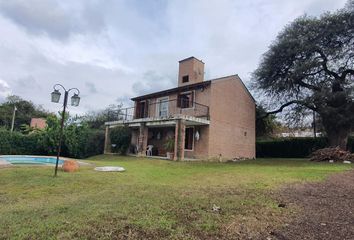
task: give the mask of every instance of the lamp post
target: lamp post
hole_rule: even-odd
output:
[[[59,140],[57,148],[57,155],[54,178],[55,177],[57,176],[57,172],[60,154],[61,151],[62,139],[64,125],[65,115],[67,104],[69,92],[73,90],[77,92],[71,97],[71,106],[78,106],[80,101],[80,96],[79,98],[80,91],[76,88],[71,88],[67,90],[66,91],[65,87],[60,84],[55,84],[53,87],[54,91],[51,94],[51,101],[55,103],[58,103],[60,99],[61,94],[59,90],[60,88],[64,91],[64,95],[63,110],[61,114],[61,124],[60,131]]]
[[[17,108],[18,107],[14,106],[12,119],[11,128],[11,134],[13,132],[14,128],[15,117],[17,109]]]

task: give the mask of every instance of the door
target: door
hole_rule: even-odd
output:
[[[167,117],[169,113],[168,114],[169,98],[167,97],[162,97],[164,98],[160,98],[158,99],[157,110],[157,116],[160,117]]]
[[[147,101],[143,100],[145,101],[141,101],[137,103],[136,118],[144,118],[148,117],[148,106]]]

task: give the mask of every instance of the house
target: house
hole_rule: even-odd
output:
[[[30,127],[38,129],[45,129],[46,127],[46,119],[42,118],[31,118]]]
[[[238,158],[255,158],[255,101],[239,77],[235,75],[204,81],[204,62],[194,57],[189,57],[179,62],[178,86],[174,88],[156,92],[132,98],[135,107],[119,110],[119,120],[105,123],[106,127],[105,153],[109,153],[111,146],[109,135],[110,129],[119,126],[128,126],[132,131],[131,143],[133,147],[130,152],[139,156],[151,155],[156,156],[166,156],[166,139],[174,139],[173,159],[177,160],[190,159],[207,159],[224,160]]]

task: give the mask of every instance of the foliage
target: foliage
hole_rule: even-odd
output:
[[[345,148],[350,130],[354,122],[354,87],[353,83],[354,73],[354,16],[353,1],[349,1],[346,8],[333,13],[327,13],[318,17],[301,16],[289,25],[281,32],[265,54],[258,68],[254,73],[254,87],[273,101],[273,105],[277,110],[269,112],[273,114],[280,112],[285,108],[290,108],[291,113],[300,112],[307,108],[317,112],[321,118],[331,146],[338,146]]]
[[[55,116],[49,116],[46,120],[47,124],[43,138],[41,143],[44,148],[47,151],[48,155],[55,155],[57,151],[57,147],[59,139],[60,125],[60,119]],[[64,155],[69,155],[64,153],[66,153],[66,148],[64,145],[63,149],[62,147]]]
[[[93,111],[86,113],[86,114],[80,118],[83,122],[87,123],[90,128],[99,129],[103,129],[104,127],[104,123],[106,122],[118,120],[120,111],[121,107],[122,109],[122,104],[112,104],[103,110]]]
[[[47,154],[41,143],[43,137],[43,133],[36,133],[28,135],[24,135],[18,132],[11,132],[7,130],[0,130],[0,155],[21,155],[25,154],[30,155],[38,155]]]
[[[112,147],[112,152],[118,153],[123,155],[126,154],[128,149],[129,149],[131,140],[131,130],[127,127],[115,127],[117,128],[113,128],[110,132],[110,136]]]
[[[257,141],[256,146],[256,153],[257,157],[275,157],[298,158],[307,157],[314,151],[326,147],[328,142],[327,138],[280,138],[276,139],[263,141]],[[350,138],[348,142],[348,148],[351,150],[354,138]]]
[[[64,142],[67,149],[68,153],[71,157],[78,158],[84,158],[95,155],[102,154],[104,146],[104,131],[90,129],[86,124],[82,125],[78,125],[72,124],[65,129],[64,138]]]
[[[167,150],[165,151],[172,152],[174,151],[175,143],[174,137],[170,136],[166,139],[166,142],[164,144],[164,148]]]
[[[4,154],[23,155],[23,154],[30,155],[55,155],[57,151],[57,147],[60,128],[60,120],[54,116],[49,116],[47,119],[47,126],[45,130],[31,133],[26,135],[16,131],[12,133],[9,131],[4,129],[0,130],[0,155]],[[95,155],[102,154],[104,145],[104,131],[91,129],[86,125],[69,124],[64,130],[64,132],[61,155],[64,156],[76,158],[84,158]]]
[[[256,137],[269,137],[273,135],[276,129],[280,127],[280,125],[276,120],[276,116],[274,115],[270,115],[264,118],[261,117],[266,114],[266,111],[263,106],[259,105],[257,105],[256,110]]]
[[[29,125],[31,118],[38,117],[45,118],[50,114],[46,111],[40,106],[35,106],[32,102],[24,100],[17,96],[13,95],[8,97],[4,103],[0,104],[0,126],[4,126],[9,129],[10,129],[12,121],[14,108],[16,106],[17,109],[16,114],[14,128],[16,130],[20,130],[21,125],[25,124]]]

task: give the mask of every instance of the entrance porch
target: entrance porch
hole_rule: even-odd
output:
[[[110,144],[107,140],[109,137],[109,129],[119,126],[129,126],[132,130],[132,135],[131,142],[133,151],[131,150],[130,154],[134,154],[138,156],[146,156],[167,157],[167,152],[171,152],[171,159],[176,160],[184,160],[185,158],[198,158],[207,154],[208,149],[207,142],[209,125],[209,121],[203,119],[202,121],[199,119],[188,116],[177,117],[162,119],[140,119],[140,121],[134,120],[127,122],[114,122],[106,123],[106,136],[105,153],[109,153]],[[169,139],[172,139],[174,147],[173,146],[173,151],[166,149],[166,144]]]

